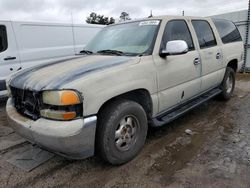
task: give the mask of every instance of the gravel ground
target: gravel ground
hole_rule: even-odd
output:
[[[250,75],[238,75],[237,82],[237,86],[234,97],[228,102],[222,102],[214,99],[206,103],[179,119],[162,128],[151,128],[148,135],[147,142],[143,150],[137,158],[125,165],[117,167],[111,166],[104,163],[96,157],[91,158],[79,161],[69,161],[57,155],[31,172],[26,172],[5,161],[16,153],[24,151],[32,146],[12,131],[6,120],[6,113],[4,108],[5,102],[4,100],[0,106],[0,187],[81,187],[150,187],[155,188],[159,187],[188,188],[201,187],[205,188],[209,187],[214,188],[218,187],[245,188],[250,187],[250,80]],[[193,134],[186,134],[185,129],[190,129]]]

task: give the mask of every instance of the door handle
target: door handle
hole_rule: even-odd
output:
[[[3,59],[6,61],[11,60],[15,60],[16,58],[17,57],[13,57],[9,56]]]
[[[218,60],[221,59],[221,53],[217,53],[216,56],[217,61]]]
[[[194,61],[194,65],[199,65],[201,63],[200,58],[195,58]]]

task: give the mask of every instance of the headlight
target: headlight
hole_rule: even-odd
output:
[[[40,115],[43,117],[50,119],[59,120],[72,120],[78,117],[82,116],[82,99],[79,93],[75,91],[71,90],[63,90],[61,91],[45,91],[42,93],[42,97],[43,107],[40,111]]]
[[[80,104],[81,102],[81,101],[78,94],[74,91],[70,90],[65,90],[61,91],[44,91],[42,95],[42,97],[43,103],[51,105],[62,106],[73,105]]]

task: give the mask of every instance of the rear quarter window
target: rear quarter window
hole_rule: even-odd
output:
[[[0,25],[0,53],[6,50],[7,50],[8,46],[7,38],[7,34],[6,27],[4,25]]]
[[[214,23],[224,44],[229,43],[235,42],[242,41],[242,38],[238,29],[233,22],[225,20],[213,20]]]

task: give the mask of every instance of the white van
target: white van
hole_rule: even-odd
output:
[[[34,66],[39,64],[52,62],[54,61],[66,59],[79,54],[84,47],[104,26],[98,25],[80,25],[47,23],[27,22],[0,21],[0,96],[3,96],[7,93],[6,88],[5,79],[11,74],[17,71]]]

